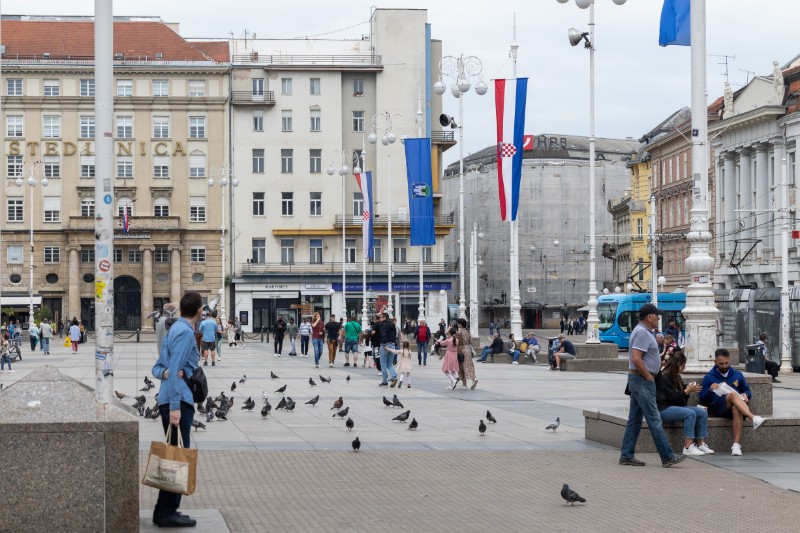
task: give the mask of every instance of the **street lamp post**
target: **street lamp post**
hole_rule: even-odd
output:
[[[465,224],[464,201],[464,156],[463,133],[463,94],[469,91],[471,87],[470,78],[478,78],[474,91],[480,96],[484,95],[489,88],[480,76],[482,69],[482,62],[475,56],[465,57],[462,53],[459,57],[445,56],[439,61],[440,77],[433,87],[434,92],[438,95],[443,95],[447,88],[442,78],[447,77],[456,81],[450,88],[451,94],[459,100],[459,119],[458,124],[450,120],[450,127],[458,127],[459,133],[459,263],[460,273],[459,318],[466,318],[465,275],[465,239],[464,228]],[[469,319],[476,321],[478,317],[472,317]]]
[[[479,307],[478,298],[478,267],[484,263],[477,253],[478,245],[478,240],[483,238],[484,234],[480,232],[477,223],[473,223],[473,228],[470,235],[470,286],[470,319],[469,324],[471,337],[479,337],[478,326]]]
[[[575,0],[576,5],[582,9],[589,8],[590,17],[589,26],[589,32],[582,32],[573,28],[568,31],[568,35],[571,45],[575,46],[583,41],[584,47],[589,50],[590,60],[590,79],[589,86],[590,92],[589,127],[590,131],[589,142],[589,168],[590,172],[589,181],[589,216],[590,240],[589,257],[590,273],[589,277],[587,335],[586,343],[600,343],[598,326],[599,320],[597,309],[596,258],[595,252],[596,242],[595,198],[596,194],[595,187],[595,137],[594,102],[595,98],[594,81],[595,76],[594,57],[595,48],[594,25],[594,0]],[[623,5],[627,0],[612,0],[617,5]],[[560,3],[565,3],[569,0],[556,0]]]
[[[15,183],[19,188],[26,184],[30,187],[30,204],[29,259],[29,322],[28,326],[30,331],[34,323],[34,309],[33,297],[34,275],[34,198],[33,191],[39,181],[44,188],[48,185],[49,181],[45,173],[45,169],[42,162],[38,162],[27,163],[22,175],[28,174],[27,181],[20,177],[15,180]]]
[[[233,167],[229,164],[220,164],[211,168],[211,176],[208,180],[208,186],[212,187],[218,184],[221,189],[221,238],[220,242],[221,258],[221,284],[219,292],[220,303],[221,309],[220,318],[224,325],[227,319],[226,312],[225,284],[226,250],[225,242],[226,232],[225,205],[225,190],[229,184],[232,187],[237,187],[239,183],[237,179],[232,176],[233,172]]]
[[[342,179],[342,299],[342,317],[347,319],[346,284],[346,184],[345,178],[350,172],[350,168],[347,163],[347,158],[352,158],[353,164],[353,173],[360,173],[361,169],[358,162],[358,154],[355,150],[342,149],[333,152],[341,155],[341,165],[338,172]],[[336,171],[332,161],[327,170],[327,174],[332,176]]]

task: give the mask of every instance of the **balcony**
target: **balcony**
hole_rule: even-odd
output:
[[[232,91],[231,96],[231,103],[235,105],[271,106],[275,104],[274,93],[273,91],[264,91],[260,93],[254,93],[251,91]]]
[[[131,216],[129,220],[129,232],[134,233],[139,233],[149,231],[175,229],[179,228],[180,217],[176,216],[165,217],[143,216]],[[95,227],[95,221],[94,217],[74,217],[69,217],[69,229],[76,230],[93,230]],[[114,228],[121,230],[123,227],[123,221],[121,217],[115,217]]]
[[[434,224],[436,227],[445,226],[453,226],[455,223],[455,213],[450,214],[434,216]],[[363,220],[361,216],[348,216],[343,217],[347,227],[352,227],[361,228]],[[409,215],[401,217],[396,215],[391,217],[393,227],[409,227]],[[389,216],[376,213],[373,220],[374,227],[387,227]],[[342,223],[343,215],[336,215],[334,226],[341,229]]]
[[[443,150],[446,150],[456,144],[455,135],[455,131],[431,131],[431,139],[432,145],[439,146],[443,147]]]
[[[629,204],[629,208],[630,212],[645,212],[647,203],[643,200],[630,200]]]
[[[241,272],[243,276],[252,275],[269,274],[290,275],[294,274],[301,275],[324,275],[335,274],[342,275],[342,262],[312,263],[257,263],[249,262],[241,264]],[[458,269],[458,264],[454,262],[433,262],[424,264],[424,273],[456,273]],[[405,273],[414,274],[419,273],[419,262],[406,262],[402,263],[394,262],[392,268],[393,272],[401,274]],[[368,274],[386,275],[389,263],[384,262],[374,262],[366,265]],[[359,254],[357,262],[345,264],[345,272],[362,275],[362,262]]]
[[[301,69],[313,66],[317,68],[324,67],[355,67],[360,69],[383,70],[382,57],[376,54],[330,55],[278,55],[260,54],[254,51],[248,54],[233,54],[232,59],[233,65],[261,65],[267,68],[271,66],[278,66],[282,68],[289,68],[296,67]]]

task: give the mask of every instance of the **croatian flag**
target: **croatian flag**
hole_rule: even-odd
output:
[[[362,227],[364,258],[368,259],[373,257],[374,221],[372,183],[372,172],[363,172],[361,173],[356,173],[355,176],[361,191],[363,200]]]
[[[526,106],[527,78],[508,79],[495,79],[495,96],[497,127],[497,151],[500,212],[502,221],[516,221],[519,203],[523,155],[525,110]]]
[[[129,230],[129,223],[130,225],[129,214],[130,207],[129,205],[124,207],[123,212],[124,212],[123,217],[123,231],[126,235],[127,234]]]
[[[691,46],[690,23],[690,0],[665,0],[662,9],[660,22],[659,41],[659,45],[663,47],[671,45]]]

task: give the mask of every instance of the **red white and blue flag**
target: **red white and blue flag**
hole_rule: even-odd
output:
[[[364,258],[368,259],[373,257],[374,224],[372,177],[372,172],[364,172],[360,173],[356,173],[355,177],[361,191],[363,200],[362,226]]]
[[[497,127],[497,150],[499,195],[501,220],[506,221],[516,221],[520,195],[524,138],[524,127],[527,85],[528,78],[519,78],[515,79],[495,79],[495,96]]]
[[[128,205],[124,207],[123,212],[123,231],[126,235],[128,233],[130,225],[129,214],[131,208],[130,205]]]

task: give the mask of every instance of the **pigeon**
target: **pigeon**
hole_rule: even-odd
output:
[[[252,398],[248,398],[245,402],[241,409],[244,410],[252,411],[252,409],[256,406],[255,401],[252,400]]]
[[[481,436],[484,436],[487,427],[482,419],[481,418],[478,428]]]
[[[393,420],[404,422],[409,418],[410,414],[410,410],[407,411],[393,418]]]
[[[351,377],[349,374],[346,378],[346,382],[349,382],[351,378]]]
[[[217,410],[215,413],[215,415],[218,419],[223,420],[227,420],[227,418],[226,413],[221,410]]]
[[[209,411],[213,408],[217,408],[219,407],[217,403],[212,399],[209,396],[206,400],[205,409],[207,411]]]
[[[393,405],[394,404],[390,401],[384,396],[383,397],[383,402],[385,407],[392,407]]]
[[[198,403],[195,410],[201,414],[205,414],[205,413],[207,410],[203,404],[202,403]]]
[[[138,390],[141,392],[150,392],[148,391],[152,389],[150,387],[146,385],[146,386]]]
[[[335,401],[334,401],[333,405],[330,410],[337,409],[341,409],[342,406],[343,408],[343,399],[341,396]]]
[[[409,425],[408,430],[416,430],[418,427],[418,423],[415,418],[412,418],[412,420],[410,424]]]
[[[497,423],[497,421],[493,415],[487,409],[486,417],[489,422],[493,423]]]
[[[285,385],[274,391],[277,393],[283,394],[286,390],[287,389],[287,385]]]
[[[572,505],[576,502],[586,503],[586,500],[574,491],[569,488],[568,484],[564,484],[561,491],[561,495],[564,500],[568,503]]]
[[[150,407],[145,408],[143,405],[139,405],[138,410],[139,416],[146,416],[149,418],[152,413],[152,411]]]
[[[349,416],[345,424],[348,429],[348,431],[352,430],[354,426],[354,422],[353,421]]]
[[[206,421],[207,423],[212,421],[214,418],[214,413],[213,411],[209,409],[206,413]]]
[[[232,382],[231,388],[231,392],[235,391],[236,387],[236,382],[234,382],[236,381]]]
[[[318,395],[316,396],[307,402],[305,402],[305,404],[315,406],[316,404],[319,400],[320,396]]]
[[[240,377],[239,383],[242,384],[244,384],[246,382],[247,378],[246,374],[245,376],[244,374],[241,379]]]
[[[556,421],[546,427],[546,430],[552,430],[554,434],[560,425],[560,417],[557,417]]]
[[[226,412],[232,408],[234,403],[234,398],[232,397],[227,400],[227,407],[225,408],[225,412]]]
[[[326,378],[324,376],[320,375],[319,374],[320,381],[324,383],[329,383],[331,382],[331,378],[330,377]]]
[[[271,378],[274,379],[279,379],[279,375],[278,377],[274,372],[271,371]]]
[[[141,395],[134,398],[136,401],[135,407],[138,407],[138,404],[144,404],[146,401],[146,397],[143,395]]]
[[[271,406],[268,402],[267,404],[265,404],[261,410],[261,414],[262,418],[266,419],[268,415],[271,408]]]
[[[150,388],[155,388],[155,386],[152,380],[150,380],[145,374],[144,381],[145,385],[149,387]]]
[[[401,403],[396,394],[394,396],[393,394],[392,404],[397,407],[402,408],[404,408],[403,404]]]
[[[284,411],[289,411],[289,412],[293,411],[296,406],[296,404],[295,402],[290,400],[284,408]]]
[[[353,442],[352,440],[352,447],[354,451],[354,452],[358,452],[361,446],[361,443],[358,437],[357,436]]]
[[[197,420],[192,420],[192,427],[194,427],[196,432],[199,429],[206,429],[206,425],[201,422]]]
[[[157,408],[155,409],[151,409],[151,412],[150,419],[154,420],[158,420],[158,419],[160,416],[160,412]]]
[[[331,416],[333,417],[338,416],[342,418],[343,418],[347,415],[349,411],[349,407],[347,407],[344,409],[339,411],[333,415]]]
[[[312,379],[314,378],[309,378],[309,385],[313,387],[316,386],[316,382]]]
[[[268,402],[268,397],[264,391],[262,391],[262,398],[265,404],[266,403]]]
[[[216,402],[220,402],[220,403],[227,400],[227,398],[225,395],[223,390],[218,397],[217,395],[217,397],[213,400]]]
[[[127,396],[123,393],[116,391],[114,391],[115,396],[120,400],[126,398]]]
[[[277,406],[276,405],[276,410],[281,409],[287,404],[287,401],[285,397],[283,398],[282,398]]]

